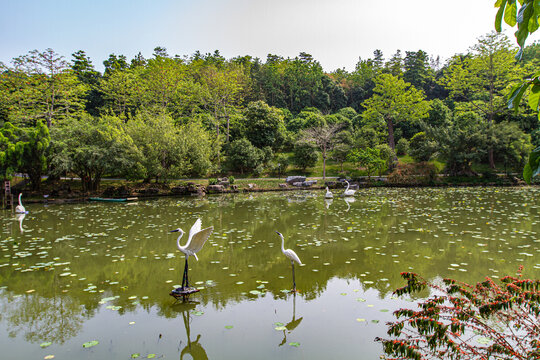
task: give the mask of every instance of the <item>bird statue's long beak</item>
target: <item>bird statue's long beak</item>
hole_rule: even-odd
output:
[[[177,229],[169,231],[172,233],[173,232],[179,232],[180,230],[181,229]]]
[[[280,232],[276,231],[275,231],[280,237],[282,234]]]

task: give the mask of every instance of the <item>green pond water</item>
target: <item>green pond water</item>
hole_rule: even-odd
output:
[[[525,276],[540,278],[539,242],[540,218],[540,190],[536,188],[457,188],[453,189],[361,189],[352,201],[339,197],[325,201],[323,191],[243,194],[199,198],[189,197],[166,198],[128,203],[94,203],[67,205],[27,204],[28,213],[22,220],[9,211],[0,211],[0,347],[3,359],[84,359],[129,359],[139,354],[140,358],[191,359],[378,359],[382,348],[373,338],[387,335],[385,322],[393,320],[392,311],[402,307],[414,307],[412,299],[392,296],[393,290],[404,285],[399,272],[413,271],[433,280],[450,277],[469,282],[482,281],[486,275],[496,278],[512,274],[523,264]],[[176,302],[168,293],[181,283],[184,257],[176,248],[177,234],[168,231],[180,227],[187,232],[199,216],[205,227],[212,225],[215,230],[198,255],[200,261],[190,258],[190,282],[201,289],[188,303]],[[298,294],[287,293],[292,286],[291,265],[283,254],[276,230],[285,235],[285,247],[294,250],[305,265],[295,267]]]

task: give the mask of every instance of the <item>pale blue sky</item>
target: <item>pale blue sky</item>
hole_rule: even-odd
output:
[[[265,60],[268,53],[292,57],[303,51],[312,54],[328,72],[341,67],[352,70],[359,57],[368,58],[376,48],[381,49],[387,59],[398,49],[413,51],[420,49],[443,58],[465,51],[474,44],[477,38],[493,30],[495,11],[493,5],[495,0],[356,0],[87,0],[0,0],[0,61],[7,63],[13,58],[34,49],[41,51],[50,47],[70,61],[72,53],[80,49],[87,53],[98,70],[103,70],[102,62],[112,53],[126,55],[129,60],[140,51],[146,57],[150,57],[156,45],[166,47],[170,55],[189,55],[198,50],[204,53],[217,49],[227,58],[242,55],[251,55]]]

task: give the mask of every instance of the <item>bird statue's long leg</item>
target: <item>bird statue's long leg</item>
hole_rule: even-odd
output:
[[[185,289],[186,286],[189,287],[188,280],[187,281],[188,277],[187,275],[188,267],[188,259],[186,256],[185,264],[182,281],[182,289]]]
[[[295,275],[294,266],[294,262],[292,261],[291,260],[292,268],[293,284],[293,292],[296,292]]]

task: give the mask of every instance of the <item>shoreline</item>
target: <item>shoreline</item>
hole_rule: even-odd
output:
[[[155,184],[148,184],[148,188],[133,190],[128,193],[120,194],[103,194],[112,187],[109,187],[102,191],[90,192],[82,194],[78,196],[69,196],[69,194],[64,194],[52,197],[38,199],[35,193],[24,199],[24,203],[33,204],[41,203],[44,204],[62,204],[92,202],[90,198],[120,199],[131,198],[138,200],[167,197],[186,197],[228,194],[275,192],[308,191],[312,191],[325,190],[326,186],[314,186],[300,187],[294,186],[262,188],[246,188],[215,190],[209,190],[209,186],[205,186],[201,184],[196,184],[187,190],[180,192],[174,187],[165,191],[161,190],[156,191]],[[363,183],[356,183],[358,190],[370,188],[446,188],[471,187],[538,187],[538,184],[529,185],[516,181],[506,181],[504,182],[458,182],[454,183],[448,182],[420,184],[395,184],[383,182]],[[329,186],[331,190],[342,189],[342,186]],[[125,188],[125,184],[117,188]],[[41,194],[42,198],[44,194],[42,190]],[[6,210],[10,207],[2,207]]]

